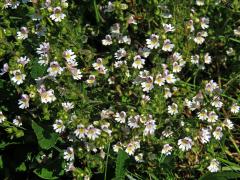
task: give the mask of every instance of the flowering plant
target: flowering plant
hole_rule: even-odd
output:
[[[113,178],[120,179],[157,179],[196,178],[225,170],[237,179],[240,175],[230,170],[239,170],[240,152],[239,147],[240,89],[239,85],[240,81],[240,31],[239,14],[240,6],[235,0],[230,8],[223,1],[207,0],[198,0],[189,2],[159,1],[154,0],[145,2],[140,0],[108,1],[85,0],[80,2],[76,0],[60,0],[56,1],[46,0],[4,0],[0,5],[0,41],[0,64],[2,68],[0,76],[0,127],[1,131],[0,158],[0,167],[4,178],[33,178],[37,176],[43,179],[69,178],[84,179],[96,178],[107,179]]]

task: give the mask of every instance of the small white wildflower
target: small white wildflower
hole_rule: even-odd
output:
[[[64,102],[63,101],[62,106],[66,112],[74,108],[74,104],[70,102]]]
[[[211,134],[209,129],[207,128],[202,128],[200,132],[200,139],[201,143],[203,143],[204,144],[209,142],[211,138]]]
[[[97,128],[96,129],[93,125],[89,125],[87,129],[87,130],[86,134],[89,139],[94,140],[100,136],[101,132],[101,130]]]
[[[208,54],[210,53],[206,53],[204,56],[204,63],[209,64],[212,62],[212,59],[210,55]]]
[[[161,153],[167,156],[171,154],[173,147],[168,144],[165,144],[162,149]]]
[[[215,132],[214,130],[213,135],[216,140],[220,140],[221,139],[223,135],[222,131],[222,127],[218,126],[217,128],[216,126]]]
[[[173,27],[172,24],[167,24],[163,23],[163,27],[166,33],[168,32],[172,32],[175,31],[174,25]]]
[[[202,17],[200,20],[200,24],[202,28],[203,29],[207,29],[209,26],[209,18],[205,17]]]
[[[24,75],[20,70],[15,70],[10,73],[13,74],[13,78],[12,76],[11,80],[18,85],[22,84],[26,77],[25,73]]]
[[[128,125],[129,127],[135,129],[133,128],[138,128],[139,126],[139,124],[138,124],[140,120],[141,117],[139,115],[132,117],[131,115],[128,119]]]
[[[167,74],[165,77],[166,82],[169,84],[173,84],[177,81],[173,74]]]
[[[216,82],[215,82],[212,80],[211,80],[206,84],[205,89],[207,92],[211,93],[215,90],[219,88],[219,87]]]
[[[22,120],[20,116],[15,116],[17,117],[13,120],[13,124],[19,127],[23,126],[22,125]]]
[[[174,47],[174,43],[173,45],[169,39],[166,39],[163,44],[162,50],[165,51],[171,52],[173,49]]]
[[[240,37],[240,27],[239,25],[237,29],[234,29],[234,35],[238,37]]]
[[[44,42],[40,44],[39,48],[37,48],[37,54],[41,55],[42,54],[47,54],[49,52],[50,48],[50,44],[48,42]]]
[[[134,157],[137,162],[143,162],[143,153],[140,153],[135,156]]]
[[[125,123],[126,119],[126,112],[122,111],[119,113],[117,112],[115,115],[115,120],[120,123]]]
[[[64,152],[64,157],[63,158],[67,161],[73,161],[74,159],[74,151],[72,147],[68,147]]]
[[[154,34],[153,33],[150,37],[150,39],[146,39],[147,47],[150,49],[156,49],[160,46],[159,41],[159,36]]]
[[[90,84],[90,86],[94,84],[96,80],[95,75],[90,75],[87,81],[86,81],[89,86]]]
[[[220,165],[219,161],[215,160],[217,159],[212,159],[209,166],[206,168],[211,172],[218,172],[220,169]]]
[[[17,59],[17,62],[23,65],[24,67],[29,61],[30,63],[30,59],[26,56],[22,57],[21,57]]]
[[[61,68],[58,62],[54,61],[50,63],[50,67],[47,69],[47,73],[48,72],[50,76],[54,76],[54,77],[61,74],[63,70],[62,66]]]
[[[237,114],[240,110],[240,106],[238,106],[235,102],[231,107],[230,111],[234,114]]]
[[[231,130],[232,129],[234,128],[234,124],[233,123],[230,119],[226,118],[223,122],[223,125],[227,127],[227,128]]]
[[[208,114],[207,110],[202,110],[202,111],[198,113],[198,117],[200,120],[204,120],[208,119]]]
[[[65,126],[62,120],[61,119],[57,119],[53,125],[53,129],[56,131],[54,132],[61,133],[65,131]]]
[[[168,98],[172,97],[172,94],[169,88],[165,87],[164,90],[164,98],[168,99]]]
[[[46,90],[44,85],[41,85],[41,86],[38,90],[39,93],[41,98],[41,102],[44,103],[50,103],[56,100],[56,98],[54,94],[54,90],[51,89],[47,91],[48,90]]]
[[[86,132],[87,132],[85,128],[82,124],[80,124],[76,127],[78,128],[74,131],[74,133],[79,139],[85,138]]]
[[[145,48],[139,48],[138,53],[145,58],[146,58],[150,55],[151,51],[149,48],[143,47]]]
[[[155,120],[150,120],[145,123],[145,127],[143,135],[145,136],[154,134],[154,133],[156,129],[156,127]]]
[[[112,44],[112,40],[111,35],[107,35],[106,34],[105,39],[102,40],[102,44],[105,46],[111,45]]]
[[[120,48],[114,55],[114,57],[118,60],[122,59],[122,58],[126,57],[127,53],[124,48]]]
[[[26,94],[22,94],[21,99],[18,100],[19,108],[21,109],[25,109],[29,107],[29,101],[30,99],[28,95]]]
[[[148,76],[146,79],[146,81],[141,83],[141,85],[143,89],[144,92],[148,92],[153,89],[154,85],[153,87],[153,77],[152,76]]]
[[[3,123],[6,119],[6,117],[4,116],[2,111],[0,111],[0,123]]]
[[[134,144],[133,143],[129,143],[126,148],[125,151],[128,155],[133,155],[136,149],[135,148]]]
[[[157,75],[155,79],[154,83],[160,86],[163,86],[165,82],[165,78],[160,74],[157,74]]]
[[[205,4],[204,1],[205,0],[196,0],[196,5],[201,6],[203,6]]]
[[[178,105],[174,103],[170,106],[169,104],[168,109],[168,113],[172,115],[174,115],[178,113]]]
[[[50,16],[51,19],[56,22],[60,22],[64,19],[66,15],[63,13],[62,12],[62,8],[60,7],[55,7],[53,10],[53,14],[51,15]]]
[[[210,111],[212,112],[209,112],[207,121],[211,123],[215,123],[218,119],[218,116],[214,111]]]
[[[187,137],[186,137],[182,139],[180,139],[178,140],[178,144],[179,148],[183,151],[187,151],[191,149],[193,144],[193,142],[191,138]]]
[[[132,65],[132,67],[137,68],[135,69],[139,69],[143,68],[143,66],[145,63],[145,59],[144,59],[140,57],[142,56],[138,55],[134,57],[134,61]]]
[[[17,39],[19,39],[23,40],[28,38],[28,34],[29,32],[27,28],[25,27],[21,27],[20,31],[17,32]]]

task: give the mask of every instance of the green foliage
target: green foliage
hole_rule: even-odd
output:
[[[36,122],[32,121],[32,127],[37,138],[39,146],[43,149],[46,149],[47,150],[55,146],[56,143],[58,139],[58,135],[55,133],[51,132],[48,128],[44,128],[38,125]]]
[[[223,171],[225,172],[210,173],[206,174],[198,179],[201,180],[213,180],[211,179],[218,180],[225,180],[236,179],[240,178],[240,174],[239,172],[229,171]]]
[[[129,157],[125,151],[119,150],[117,157],[116,164],[115,175],[115,179],[118,180],[124,180],[126,175],[126,164],[127,166],[126,162],[128,158],[129,160]]]

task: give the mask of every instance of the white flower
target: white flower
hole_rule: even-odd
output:
[[[21,109],[25,109],[29,107],[29,99],[30,99],[28,95],[26,94],[22,94],[22,95],[21,99],[18,100],[19,108]]]
[[[237,29],[234,29],[234,35],[238,37],[240,37],[240,27],[239,25]]]
[[[212,59],[210,55],[208,54],[210,53],[206,53],[204,56],[204,61],[206,64],[210,64],[212,61]]]
[[[133,24],[137,25],[137,22],[134,15],[130,15],[127,21],[128,24]]]
[[[112,44],[112,40],[111,35],[107,35],[106,34],[105,39],[102,40],[102,44],[105,46],[110,45]]]
[[[173,45],[169,39],[166,39],[163,44],[162,50],[165,51],[171,52],[174,47],[174,43]]]
[[[122,36],[118,37],[118,43],[121,43],[119,44],[124,43],[130,45],[131,43],[131,38],[127,36]]]
[[[22,121],[20,116],[15,116],[17,117],[13,120],[13,124],[19,127],[23,126],[22,125]]]
[[[172,97],[172,94],[169,88],[165,87],[167,88],[164,88],[164,98],[168,99],[168,98]]]
[[[114,56],[117,60],[121,60],[119,59],[126,57],[127,53],[124,48],[120,48],[114,55]]]
[[[198,113],[198,117],[200,120],[204,120],[208,119],[208,114],[207,110],[202,110],[202,111]]]
[[[125,151],[128,155],[133,155],[136,149],[133,143],[129,143],[126,148]]]
[[[218,87],[217,83],[212,80],[210,81],[206,84],[205,89],[207,92],[211,93],[215,90],[219,88],[219,85]]]
[[[172,24],[167,24],[163,23],[163,27],[166,33],[168,32],[172,32],[175,31],[174,25],[173,27]]]
[[[199,64],[199,55],[193,55],[195,56],[191,56],[191,63],[194,64]]]
[[[65,131],[65,125],[64,125],[62,120],[61,119],[57,119],[53,125],[53,129],[56,131],[54,132],[61,133]]]
[[[42,54],[47,54],[49,52],[50,48],[50,44],[48,42],[44,42],[40,44],[39,48],[37,48],[37,54],[41,55]]]
[[[214,111],[210,111],[212,112],[209,112],[208,116],[208,120],[207,121],[211,123],[213,123],[217,121],[218,120],[218,116]]]
[[[211,138],[211,134],[209,128],[202,128],[200,132],[200,139],[201,143],[203,143],[204,144],[209,142]]]
[[[135,69],[139,69],[143,68],[143,66],[145,63],[145,59],[144,59],[140,57],[142,56],[138,55],[134,57],[134,64],[133,62],[132,67],[137,68]]]
[[[187,137],[183,138],[185,139],[180,139],[178,140],[178,144],[179,148],[183,151],[187,151],[191,149],[193,144],[193,142],[191,138]]]
[[[25,27],[21,27],[20,31],[17,32],[17,39],[22,39],[23,40],[27,38],[28,38],[28,34],[29,32],[27,28]]]
[[[147,95],[143,94],[142,96],[142,100],[146,102],[150,101],[151,97]]]
[[[138,53],[145,58],[146,58],[150,55],[151,51],[151,50],[145,47],[143,48],[139,48]]]
[[[90,75],[87,81],[86,80],[87,84],[92,85],[94,84],[96,79],[95,76],[96,75]]]
[[[17,8],[20,4],[20,2],[19,1],[5,0],[5,3],[3,7],[6,8],[11,7],[11,9],[17,9]]]
[[[1,70],[0,75],[2,75],[6,73],[7,71],[8,73],[9,67],[7,63],[5,63],[4,65],[3,63],[3,68]]]
[[[41,102],[44,103],[50,103],[56,100],[56,98],[54,94],[54,90],[51,89],[47,91],[48,90],[46,90],[44,85],[41,85],[41,86],[38,90],[39,93],[41,98]]]
[[[226,118],[223,122],[223,125],[227,127],[227,128],[231,130],[232,128],[233,130],[234,126],[231,120],[227,118],[227,120]]]
[[[59,62],[54,61],[50,63],[50,67],[47,69],[47,73],[48,72],[50,76],[54,76],[54,77],[58,75],[59,74],[60,76],[61,72],[62,74],[63,68],[61,68],[59,64],[57,63]]]
[[[128,119],[128,125],[129,127],[135,129],[133,128],[138,128],[139,127],[138,122],[139,122],[141,117],[138,115],[137,115],[133,117],[131,115]]]
[[[214,95],[213,100],[211,103],[212,106],[217,108],[221,108],[223,104],[220,100],[221,99],[217,96],[215,96]]]
[[[156,129],[156,127],[155,120],[150,120],[145,123],[145,127],[143,135],[145,136],[154,134],[154,133]]]
[[[137,162],[143,162],[143,153],[140,153],[135,156],[134,157]]]
[[[153,87],[153,77],[152,76],[148,76],[146,79],[146,82],[142,82],[141,85],[143,89],[144,92],[148,92],[153,89],[154,85]]]
[[[116,23],[112,25],[110,29],[111,33],[115,36],[117,36],[115,35],[120,33],[120,24],[118,23]]]
[[[115,120],[120,123],[125,123],[126,119],[126,112],[122,111],[119,113],[117,112],[115,116]]]
[[[66,112],[74,108],[74,104],[70,102],[64,102],[63,104],[62,102],[62,106]]]
[[[168,109],[168,113],[172,115],[179,113],[178,112],[178,105],[174,103],[170,106],[169,104]]]
[[[222,127],[218,126],[217,128],[216,126],[215,132],[214,130],[213,135],[216,140],[220,140],[221,139],[223,135],[222,131]]]
[[[209,26],[209,18],[205,17],[202,17],[200,20],[200,24],[202,28],[203,29],[207,29]]]
[[[166,82],[170,84],[173,84],[177,81],[173,74],[167,74],[165,77]]]
[[[203,44],[204,40],[205,42],[205,36],[206,38],[207,34],[206,32],[198,32],[195,38],[194,37],[194,42],[200,45]]]
[[[64,19],[66,15],[62,13],[62,11],[61,7],[55,7],[53,10],[53,14],[51,15],[50,16],[51,19],[56,22],[60,22]]]
[[[155,79],[154,83],[160,86],[163,86],[165,82],[165,78],[160,74],[158,74]]]
[[[23,56],[25,57],[21,57],[17,59],[17,62],[23,65],[24,66],[30,61],[29,57],[28,59],[27,56]]]
[[[71,62],[74,61],[76,59],[76,55],[75,54],[71,49],[68,49],[63,52],[63,56],[67,62]],[[73,63],[69,63],[71,64]]]
[[[177,63],[179,62],[173,62],[173,71],[174,73],[178,73],[182,70],[182,66],[179,64]]]
[[[87,129],[87,130],[86,134],[89,139],[94,140],[99,137],[100,133],[101,135],[101,130],[97,128],[96,129],[93,125],[89,125]]]
[[[204,0],[196,0],[196,5],[201,6],[205,5],[204,4]]]
[[[74,159],[74,151],[72,147],[68,147],[67,150],[64,151],[64,157],[63,158],[67,161],[73,161]]]
[[[18,85],[22,84],[26,77],[25,73],[24,75],[20,70],[14,70],[13,72],[12,70],[13,78],[12,76],[11,80]]]
[[[218,172],[220,169],[220,165],[219,161],[215,160],[217,159],[212,159],[209,166],[206,168],[211,172]]]
[[[122,150],[122,145],[119,141],[117,144],[113,145],[113,150],[114,152],[118,152],[121,148]]]
[[[156,49],[160,46],[159,41],[159,36],[154,34],[153,33],[150,37],[150,39],[146,39],[147,47],[150,49]]]
[[[81,71],[79,69],[75,68],[69,68],[70,71],[72,75],[73,79],[78,80],[80,80],[82,77]]]
[[[93,66],[95,70],[97,70],[102,67],[103,67],[103,63],[102,60],[103,62],[102,58],[97,58],[96,62],[91,65]]]
[[[1,110],[0,113],[0,123],[3,123],[6,119],[6,118],[3,114]]]
[[[83,125],[81,124],[80,123],[77,127],[77,128],[74,132],[75,135],[80,139],[85,138],[86,132],[87,132]]]
[[[240,106],[236,105],[238,104],[233,104],[231,107],[231,112],[235,114],[237,114],[240,110]]]
[[[39,62],[39,64],[44,66],[48,65],[49,61],[49,57],[48,54],[41,54],[39,58],[38,64]]]
[[[172,151],[173,147],[168,144],[165,144],[162,149],[161,153],[167,156],[168,155],[170,155]]]

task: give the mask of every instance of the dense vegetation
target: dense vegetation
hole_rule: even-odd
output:
[[[148,179],[236,179],[240,177],[240,138],[240,4],[239,0],[226,1],[216,0],[118,0],[114,1],[100,0],[1,0],[0,5],[0,174],[0,179],[117,179],[143,180]]]

